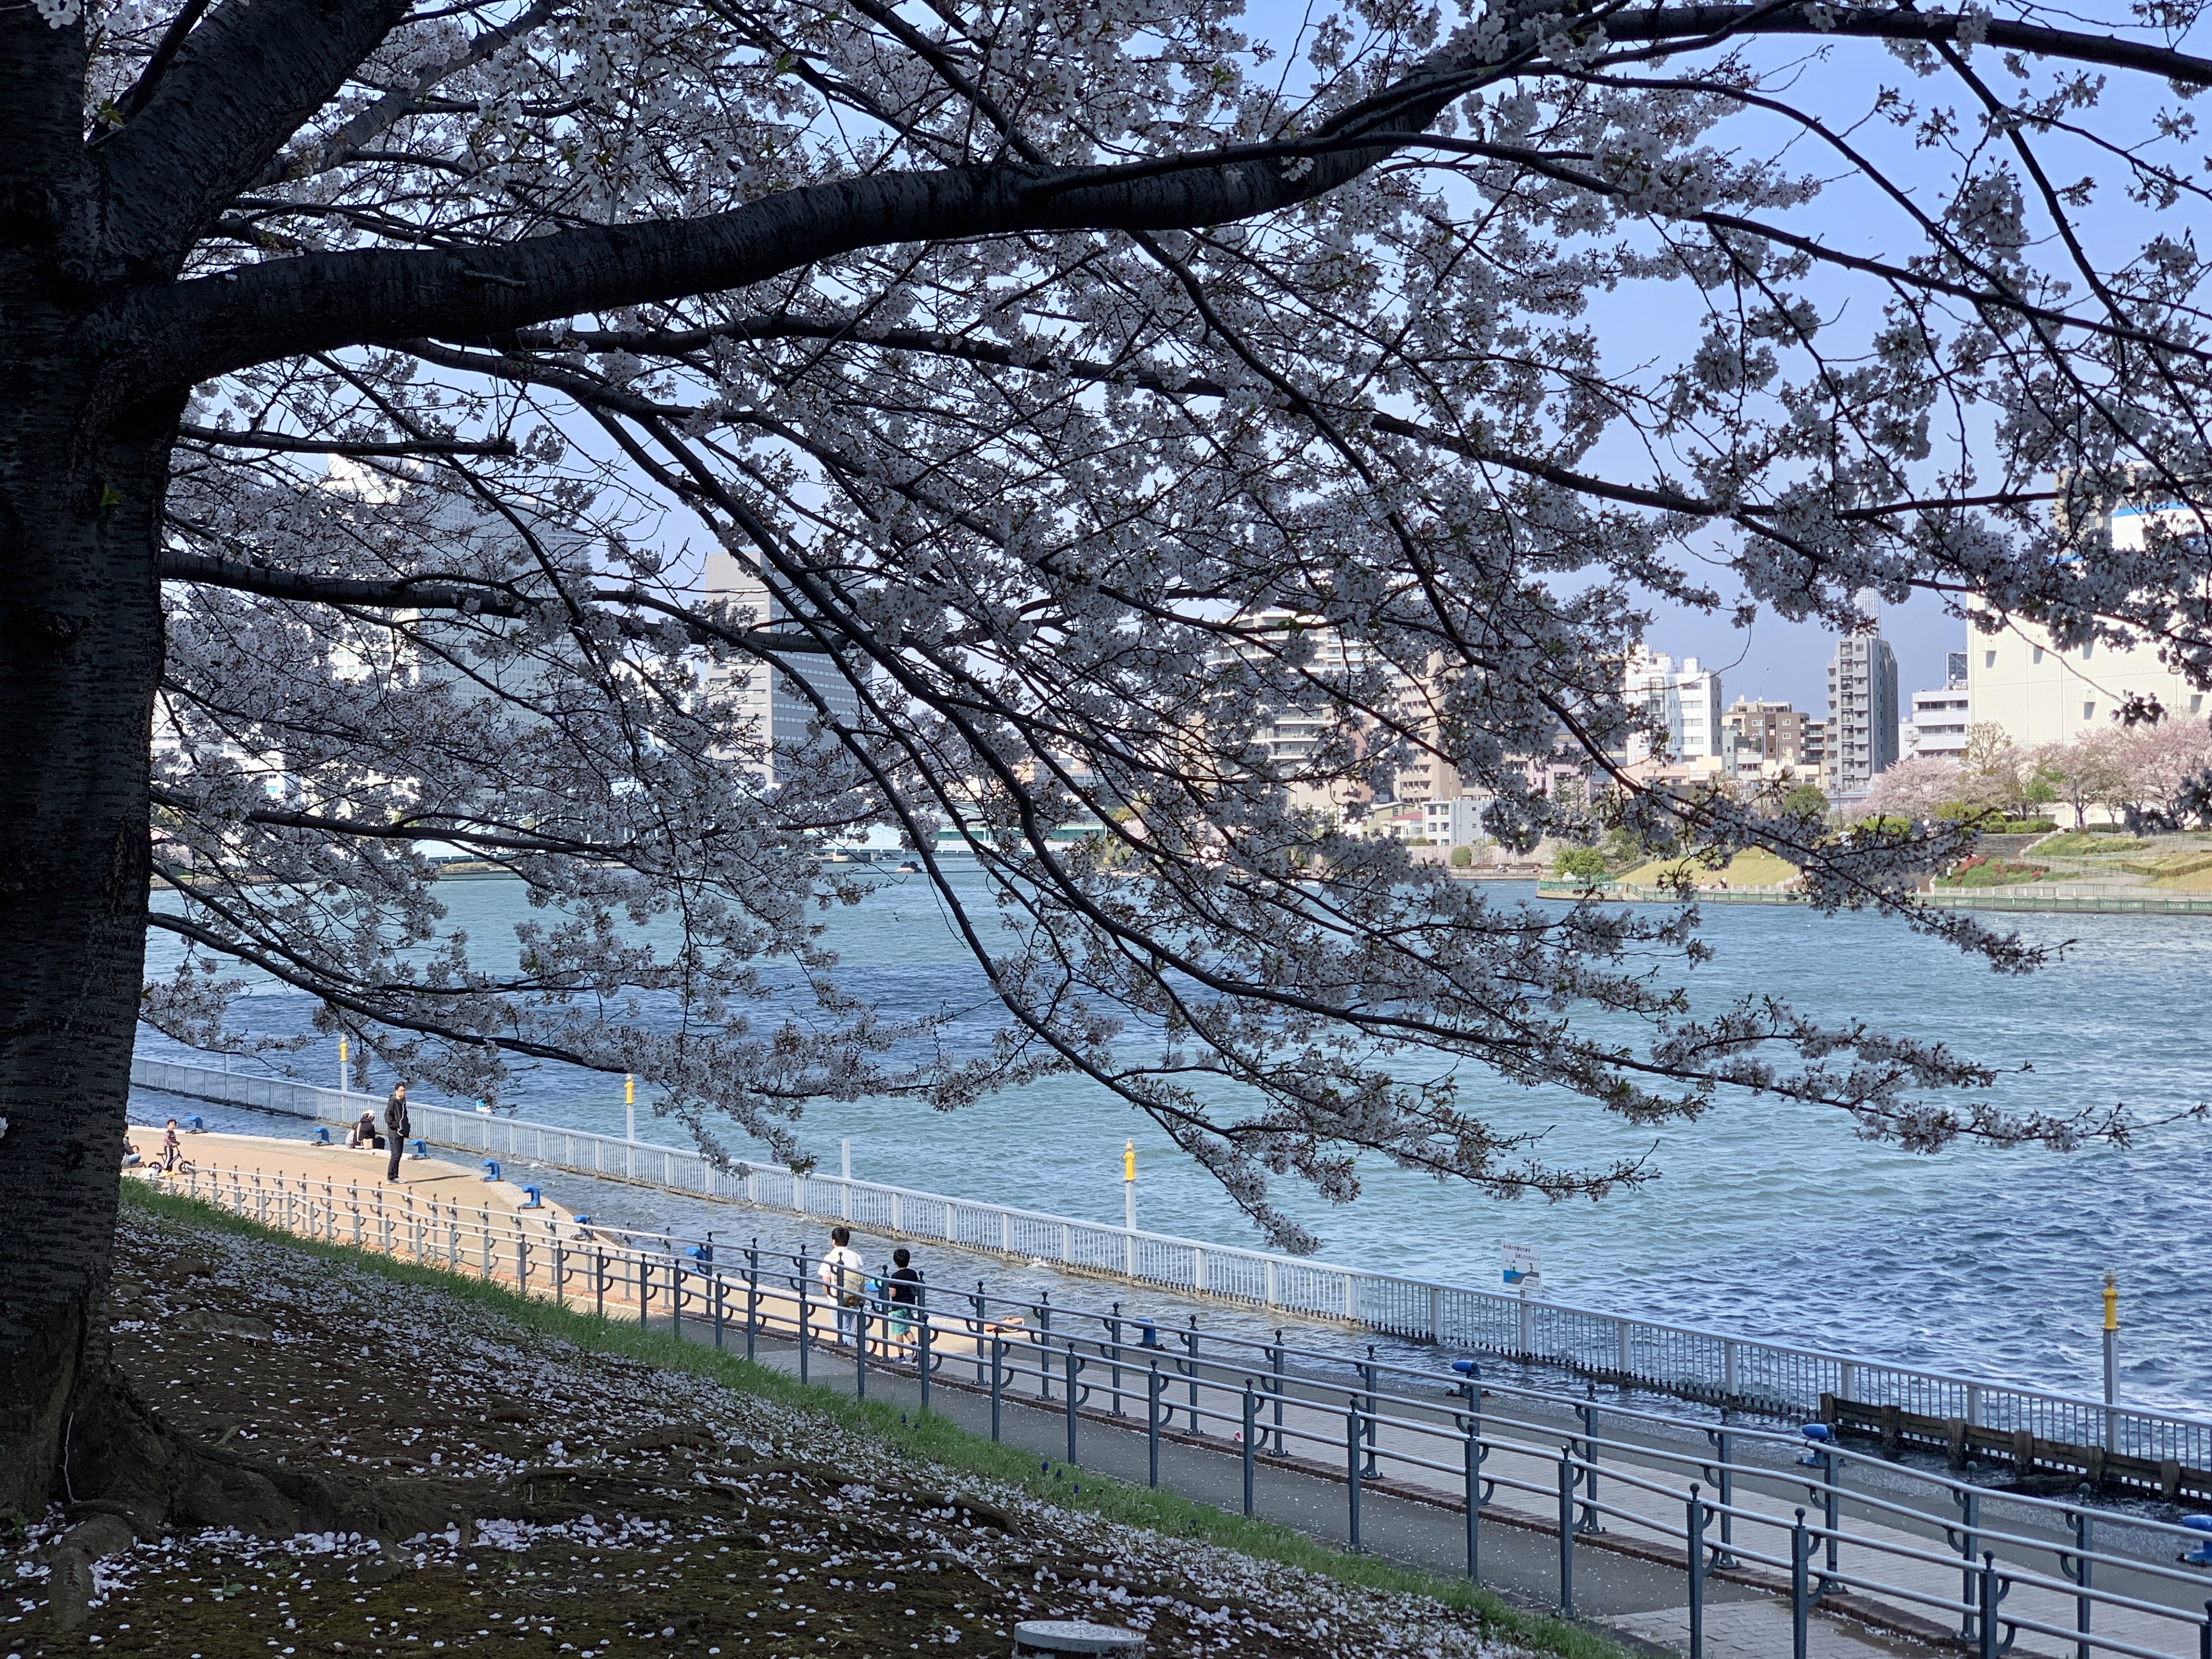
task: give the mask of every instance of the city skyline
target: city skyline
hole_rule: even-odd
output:
[[[1749,630],[1734,628],[1726,617],[1656,604],[1645,637],[1649,649],[1698,659],[1703,666],[1723,678],[1729,702],[1740,696],[1753,702],[1784,702],[1814,716],[1826,714],[1826,672],[1838,636],[1833,629],[1818,621],[1795,623],[1763,612]],[[1949,616],[1934,596],[1917,595],[1905,605],[1878,607],[1877,631],[1890,645],[1897,659],[1900,700],[1908,706],[1911,692],[1945,685],[1948,653],[1968,649],[1968,627],[1963,619]]]

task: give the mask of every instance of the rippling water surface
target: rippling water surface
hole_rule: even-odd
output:
[[[1493,1285],[1504,1239],[1537,1246],[1553,1298],[2079,1391],[2100,1387],[2099,1283],[2109,1267],[2123,1283],[2123,1393],[2141,1402],[2212,1409],[2212,1126],[2189,1121],[2146,1132],[2135,1145],[2062,1154],[1967,1147],[1922,1158],[1856,1139],[1832,1112],[1737,1099],[1693,1124],[1638,1131],[1558,1092],[1520,1090],[1470,1073],[1466,1093],[1503,1125],[1542,1134],[1544,1155],[1559,1163],[1644,1156],[1655,1179],[1600,1202],[1499,1201],[1374,1164],[1358,1202],[1335,1210],[1285,1186],[1282,1197],[1325,1238],[1328,1260]],[[1871,919],[1741,905],[1708,909],[1705,931],[1718,955],[1692,978],[1701,1005],[1751,992],[1782,994],[1809,1014],[1940,1041],[2008,1070],[1991,1098],[2017,1111],[2120,1100],[2154,1116],[2212,1096],[2212,918],[2113,916],[2006,917],[2032,939],[2075,941],[2062,965],[2025,978],[1998,977],[1950,948]],[[1114,1222],[1121,1215],[1121,1144],[1133,1133],[1139,1148],[1142,1225],[1224,1243],[1256,1242],[1234,1208],[1155,1131],[1087,1084],[1057,1079],[947,1115],[896,1100],[811,1107],[800,1130],[829,1169],[848,1136],[856,1176]],[[952,1004],[974,1010],[961,1031],[978,1041],[993,1028],[981,986],[919,878],[906,878],[830,919],[852,984],[896,1014]],[[508,1101],[526,1117],[621,1133],[620,1084],[553,1066],[522,1073]],[[487,946],[528,914],[516,884],[486,879],[445,884],[453,923]],[[270,1032],[304,1030],[304,1000],[273,991],[248,1000],[245,1018]],[[319,1082],[336,1073],[334,1043],[281,1062]],[[1530,898],[1528,887],[1489,887],[1499,902]],[[145,1032],[142,1052],[172,1054],[176,1045]],[[641,1137],[673,1139],[641,1109]]]

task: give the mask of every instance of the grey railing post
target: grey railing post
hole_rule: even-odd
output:
[[[1583,1445],[1587,1457],[1579,1475],[1579,1482],[1589,1499],[1582,1506],[1582,1515],[1577,1523],[1577,1530],[1589,1535],[1600,1534],[1605,1530],[1600,1522],[1595,1505],[1598,1494],[1598,1473],[1595,1426],[1598,1407],[1590,1403],[1579,1403],[1574,1408],[1583,1429]]]
[[[640,1326],[642,1330],[649,1328],[647,1306],[651,1291],[649,1264],[643,1250],[633,1250],[637,1272]],[[486,1235],[486,1253],[489,1257],[489,1231]]]
[[[1272,1413],[1274,1435],[1274,1449],[1277,1455],[1287,1455],[1284,1432],[1284,1398],[1285,1391],[1285,1371],[1286,1352],[1281,1328],[1275,1329],[1275,1344],[1270,1351],[1271,1370],[1270,1391],[1273,1396]]]
[[[1562,1445],[1559,1461],[1558,1484],[1559,1589],[1560,1616],[1569,1619],[1574,1617],[1573,1585],[1574,1542],[1574,1474],[1572,1469],[1572,1446]]]
[[[1978,1596],[1979,1633],[1978,1652],[1980,1659],[1998,1659],[2005,1646],[1998,1641],[1997,1607],[2007,1587],[2000,1584],[1992,1553],[1984,1552],[1978,1577]]]
[[[1199,1352],[1200,1334],[1196,1315],[1189,1317],[1188,1328],[1182,1334],[1188,1358],[1187,1362],[1180,1362],[1188,1379],[1188,1402],[1190,1431],[1196,1436],[1203,1436],[1206,1432],[1200,1412]]]
[[[1375,1360],[1376,1346],[1370,1343],[1367,1347],[1368,1360],[1358,1367],[1364,1383],[1365,1406],[1364,1428],[1363,1437],[1365,1460],[1363,1473],[1366,1478],[1374,1479],[1380,1474],[1376,1461],[1377,1407],[1377,1367]]]
[[[920,1408],[924,1414],[929,1411],[933,1364],[932,1326],[927,1301],[918,1299],[915,1312],[916,1349],[919,1372]]]
[[[1117,1300],[1112,1305],[1112,1311],[1106,1322],[1109,1329],[1110,1375],[1109,1399],[1111,1414],[1117,1417],[1123,1415],[1121,1385],[1121,1304]]]
[[[1466,1421],[1464,1459],[1467,1577],[1470,1583],[1480,1585],[1480,1526],[1481,1502],[1480,1473],[1482,1454],[1478,1419],[1471,1414]]]
[[[1716,1565],[1735,1565],[1732,1552],[1733,1534],[1731,1510],[1733,1504],[1733,1436],[1727,1428],[1707,1428],[1707,1437],[1715,1449],[1717,1462],[1707,1470],[1714,1479],[1719,1504],[1719,1549],[1716,1555]]]
[[[798,1270],[793,1279],[798,1308],[798,1326],[799,1376],[803,1386],[809,1381],[811,1343],[811,1306],[808,1285],[807,1261],[803,1244],[800,1252],[794,1259]]]
[[[1975,1562],[1978,1549],[1978,1532],[1980,1494],[1976,1489],[1964,1488],[1954,1490],[1953,1497],[1961,1510],[1962,1528],[1945,1528],[1946,1534],[1962,1558],[1961,1601],[1965,1609],[1959,1634],[1961,1641],[1971,1642],[1975,1639],[1978,1620],[1979,1573]]]
[[[1839,1503],[1839,1470],[1837,1455],[1832,1448],[1823,1447],[1820,1452],[1822,1472],[1821,1497],[1825,1531],[1824,1570],[1816,1589],[1815,1595],[1823,1598],[1837,1589]]]
[[[1002,1373],[1001,1370],[1005,1344],[1002,1337],[994,1333],[989,1339],[990,1356],[990,1404],[991,1438],[996,1443],[1001,1437]]]
[[[1686,1549],[1687,1577],[1689,1648],[1690,1659],[1704,1659],[1704,1594],[1706,1567],[1705,1558],[1705,1534],[1708,1518],[1705,1505],[1701,1502],[1698,1486],[1693,1482],[1689,1488],[1686,1519]]]
[[[747,1249],[746,1287],[745,1357],[750,1363],[756,1359],[757,1331],[759,1298],[759,1249],[756,1237]]]
[[[1244,1381],[1243,1404],[1242,1461],[1243,1486],[1243,1512],[1249,1518],[1253,1515],[1255,1501],[1255,1441],[1257,1421],[1258,1395],[1252,1379],[1248,1376]]]
[[[855,1338],[854,1347],[855,1399],[865,1401],[870,1310],[865,1290],[859,1305],[852,1310]],[[866,1280],[864,1273],[863,1284],[865,1288]],[[842,1285],[842,1277],[837,1282]]]
[[[1155,1358],[1150,1362],[1146,1389],[1147,1408],[1148,1486],[1155,1489],[1158,1486],[1160,1437],[1160,1398],[1165,1380],[1160,1371],[1158,1361]]]
[[[1808,1618],[1811,1598],[1809,1581],[1810,1534],[1805,1522],[1805,1509],[1796,1508],[1791,1535],[1791,1574],[1790,1602],[1792,1637],[1792,1659],[1808,1659]]]
[[[1349,1548],[1354,1553],[1361,1553],[1361,1524],[1362,1449],[1360,1396],[1355,1395],[1348,1397],[1346,1421],[1346,1450],[1347,1461],[1347,1508]]]
[[[1031,1308],[1038,1321],[1038,1328],[1042,1334],[1044,1351],[1039,1367],[1040,1392],[1043,1401],[1049,1403],[1052,1397],[1049,1359],[1052,1329],[1052,1310],[1048,1291],[1040,1292],[1039,1302]]]
[[[983,1280],[976,1281],[976,1291],[969,1297],[974,1310],[975,1356],[975,1383],[979,1388],[984,1385],[984,1356],[988,1327],[987,1304]]]
[[[1079,1401],[1078,1376],[1081,1364],[1073,1339],[1071,1335],[1064,1340],[1064,1364],[1066,1399],[1066,1461],[1071,1467],[1079,1467],[1078,1437],[1079,1417]]]
[[[2087,1638],[2091,1629],[2093,1565],[2089,1555],[2094,1547],[2094,1522],[2089,1513],[2081,1510],[2068,1510],[2067,1518],[2073,1545],[2072,1553],[2061,1552],[2058,1563],[2063,1576],[2076,1585],[2076,1628],[2081,1638],[2076,1644],[2077,1659],[2091,1659],[2092,1645]]]

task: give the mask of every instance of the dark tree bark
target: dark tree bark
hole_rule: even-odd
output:
[[[168,446],[162,410],[141,409],[104,431],[85,432],[75,420],[88,369],[70,344],[76,318],[26,300],[24,283],[0,290],[9,324],[0,387],[11,416],[0,431],[0,768],[10,797],[0,822],[0,1259],[9,1265],[0,1281],[0,1512],[34,1513],[44,1501],[72,1413],[85,1413],[106,1370],[105,1299],[135,1020],[141,985],[149,868],[146,799],[151,702],[162,656],[162,623],[154,555]]]

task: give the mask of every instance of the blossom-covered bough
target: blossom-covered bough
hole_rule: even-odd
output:
[[[1267,1197],[1283,1174],[1348,1197],[1361,1151],[1500,1194],[1600,1192],[1637,1171],[1552,1166],[1457,1097],[1462,1073],[1568,1091],[1639,1121],[1694,1115],[1729,1087],[1840,1109],[1870,1135],[2067,1143],[2124,1121],[1997,1110],[1981,1063],[1764,1002],[1692,1010],[1675,971],[1698,957],[1694,915],[1495,903],[1321,807],[1382,796],[1408,765],[1455,768],[1510,846],[1626,825],[1648,840],[1784,854],[1822,906],[1875,907],[2018,970],[2036,953],[1911,897],[1966,832],[1842,837],[1769,801],[1654,789],[1632,775],[1620,669],[1652,599],[1854,624],[1859,597],[1928,591],[2081,641],[2147,641],[2204,681],[2204,329],[2191,5],[2112,15],[1816,3],[1463,9],[1376,1],[1298,20],[1242,19],[1227,3],[673,0],[43,0],[0,9],[1,747],[14,799],[0,823],[0,1468],[12,1508],[101,1484],[146,1512],[342,1500],[170,1447],[108,1382],[100,1311],[134,1021],[230,1048],[223,1004],[242,963],[307,994],[319,1026],[458,1091],[490,1094],[519,1055],[635,1073],[712,1148],[732,1128],[788,1159],[806,1100],[901,1091],[945,1107],[1047,1072],[1081,1073],[1152,1116],[1280,1242],[1311,1242]],[[841,982],[820,911],[856,890],[824,846],[884,825],[902,833],[1003,1010],[994,1044],[959,1048],[934,1014],[887,1019]],[[544,910],[514,947],[445,927],[433,860],[457,849],[515,872]],[[768,748],[750,715],[763,675],[815,708],[813,735]],[[147,926],[182,936],[185,967],[142,987]],[[2140,548],[2112,545],[2113,508],[2168,506]],[[989,902],[937,850],[947,825],[981,866]],[[702,598],[703,554],[759,586]],[[53,1472],[88,1432],[131,1455]],[[1269,738],[1286,710],[1311,728],[1294,765]]]

